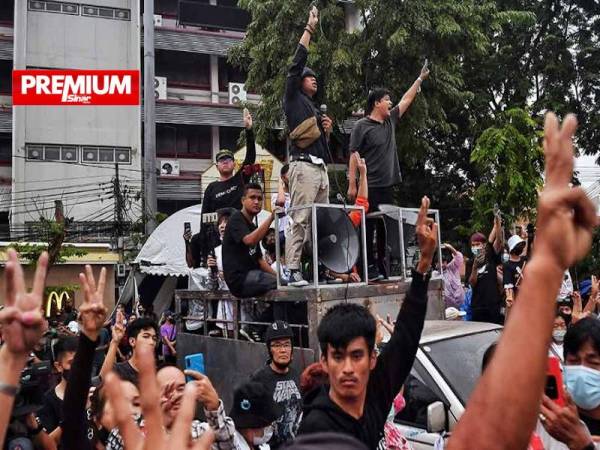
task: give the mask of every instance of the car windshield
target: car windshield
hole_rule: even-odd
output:
[[[464,404],[466,404],[480,376],[483,356],[488,347],[499,339],[500,329],[458,337],[423,345],[422,348],[447,381]]]

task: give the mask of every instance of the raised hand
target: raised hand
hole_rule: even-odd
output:
[[[48,263],[48,254],[45,252],[39,257],[35,274],[32,292],[26,292],[23,270],[18,260],[18,256],[14,249],[8,249],[8,261],[5,267],[5,307],[0,312],[0,322],[2,326],[2,337],[8,352],[15,357],[26,359],[33,348],[39,341],[44,331],[45,322],[41,310]]]
[[[106,376],[106,387],[108,399],[114,407],[116,423],[124,442],[124,450],[161,450],[180,449],[209,450],[214,441],[214,433],[210,431],[204,433],[199,440],[192,442],[190,433],[191,423],[194,417],[197,388],[190,382],[185,389],[181,406],[169,435],[163,426],[163,421],[160,403],[160,394],[157,381],[153,351],[150,347],[141,347],[139,351],[140,356],[138,360],[142,414],[145,420],[145,437],[136,425],[132,417],[129,404],[122,391],[120,381],[116,375],[111,373]]]
[[[420,77],[422,80],[426,80],[429,77],[430,71],[428,67],[428,63],[426,62],[423,66],[420,73]]]
[[[91,341],[96,341],[107,317],[107,309],[103,302],[106,279],[106,269],[102,267],[97,285],[91,266],[86,264],[84,273],[79,274],[80,285],[84,293],[84,302],[79,309],[79,317],[82,333],[86,335]]]
[[[430,204],[430,200],[426,196],[422,198],[421,206],[418,215],[416,226],[416,233],[420,251],[420,259],[417,267],[417,271],[423,274],[427,272],[431,266],[438,242],[438,227],[434,220],[427,217],[428,211]]]
[[[191,370],[184,370],[185,374],[194,378],[193,382],[187,384],[192,384],[196,389],[196,399],[204,405],[207,410],[212,411],[216,411],[219,406],[219,397],[209,378],[199,372]]]
[[[352,156],[356,159],[356,164],[359,172],[361,176],[364,176],[367,172],[367,167],[365,159],[360,157],[360,156],[358,152],[354,152]]]
[[[252,116],[250,112],[247,108],[243,108],[243,115],[244,127],[247,129],[251,129],[253,125],[253,121]]]
[[[569,186],[573,172],[573,137],[577,127],[576,117],[568,114],[561,128],[556,117],[553,113],[546,114],[544,149],[546,164],[546,184],[539,198],[538,209],[537,231],[534,255],[541,255],[548,262],[553,264],[563,271],[570,267],[585,256],[590,249],[593,230],[597,224],[596,209],[581,188],[573,188]]]
[[[316,6],[314,6],[310,9],[309,13],[309,17],[307,23],[307,25],[313,29],[314,30],[318,22],[318,10]]]
[[[542,423],[547,432],[555,439],[567,445],[569,449],[586,448],[586,446],[592,443],[592,439],[587,429],[580,420],[576,406],[569,395],[565,391],[565,406],[562,407],[558,405],[548,397],[544,395],[541,407],[541,413]]]

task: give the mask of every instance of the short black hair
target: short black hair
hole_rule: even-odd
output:
[[[366,114],[370,114],[374,107],[376,102],[381,101],[386,95],[390,95],[390,91],[384,88],[373,88],[369,93],[367,99]]]
[[[374,350],[376,331],[376,322],[372,314],[363,306],[351,303],[341,303],[334,306],[328,310],[322,319],[318,327],[317,333],[322,354],[327,357],[328,344],[337,349],[344,349],[354,339],[360,337],[364,337],[367,343],[368,349],[370,354]]]
[[[521,242],[515,246],[511,252],[510,250],[510,254],[517,255],[521,255],[526,245],[526,242]]]
[[[289,163],[288,165],[287,163],[282,166],[280,171],[280,175],[286,175],[288,173],[289,169]]]
[[[149,317],[142,317],[136,319],[132,322],[127,325],[126,334],[128,338],[136,338],[141,331],[149,329],[154,329],[158,337],[160,335],[157,323],[153,319]]]
[[[497,347],[497,342],[494,342],[488,347],[484,353],[482,360],[482,373],[485,371],[492,359],[496,351]]]
[[[600,322],[597,318],[587,317],[582,319],[581,319],[569,327],[564,339],[564,358],[566,359],[568,354],[576,354],[581,348],[585,344],[589,342],[596,351],[600,354]]]
[[[244,187],[244,196],[246,195],[249,190],[259,190],[262,194],[263,190],[263,189],[261,185],[257,183],[246,183]]]
[[[53,362],[58,361],[65,353],[70,352],[76,352],[78,345],[78,338],[73,336],[61,336],[52,348]]]

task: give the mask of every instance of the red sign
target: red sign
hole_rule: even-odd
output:
[[[28,105],[53,105],[57,106],[80,105],[140,105],[140,72],[136,70],[14,70],[12,76],[12,83],[13,105],[21,106]]]

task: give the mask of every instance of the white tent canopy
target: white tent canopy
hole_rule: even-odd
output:
[[[185,258],[185,244],[183,239],[184,227],[184,222],[190,222],[193,235],[199,232],[201,219],[201,205],[199,204],[181,210],[173,214],[161,223],[149,237],[136,258],[134,262],[138,264],[141,272],[148,274],[167,276],[188,276],[191,269],[187,266]],[[259,223],[269,216],[270,212],[264,210],[258,215]]]

